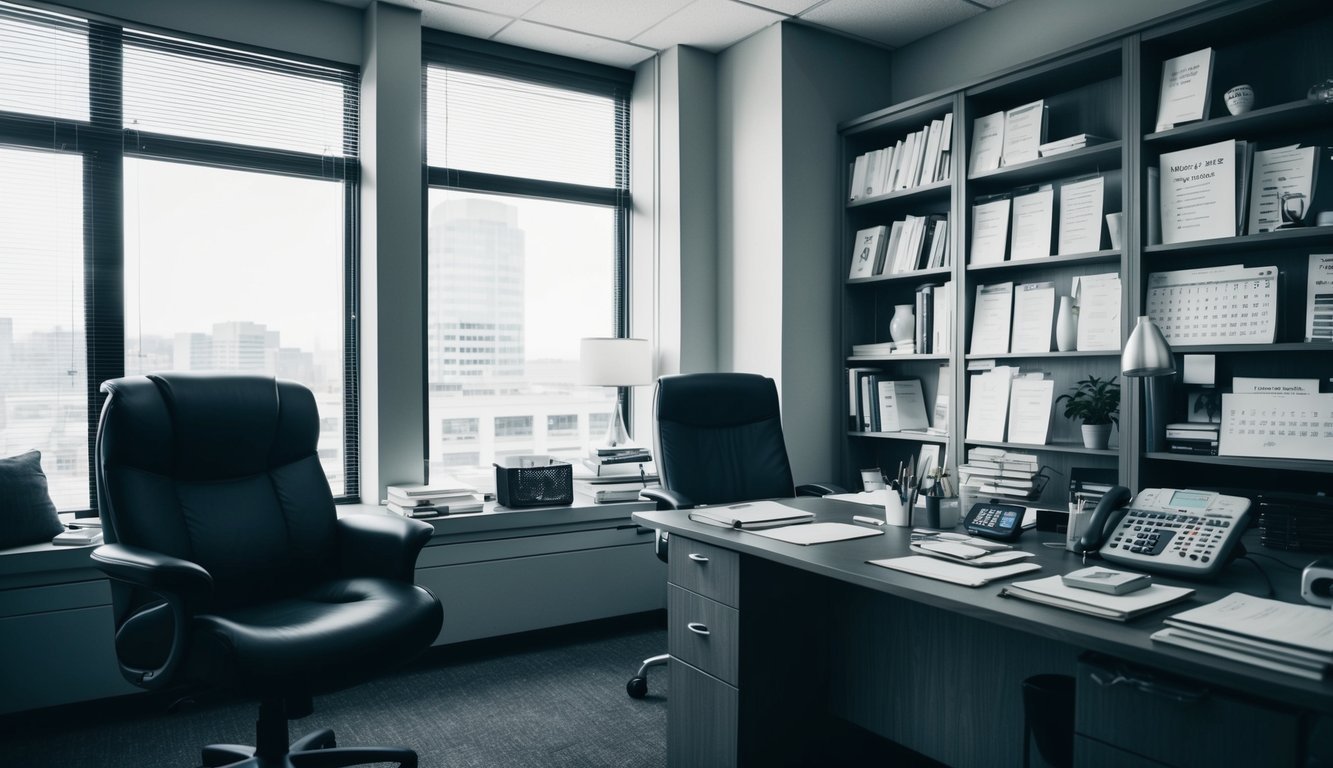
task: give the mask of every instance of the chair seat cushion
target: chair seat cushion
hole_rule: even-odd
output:
[[[279,694],[300,691],[314,694],[343,688],[374,676],[433,643],[442,623],[442,607],[428,590],[414,585],[376,577],[325,581],[295,596],[195,616],[189,664],[191,676],[209,683],[233,687],[252,694]]]

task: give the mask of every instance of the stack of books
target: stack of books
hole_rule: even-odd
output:
[[[1019,502],[1024,502],[1036,499],[1044,486],[1045,477],[1039,477],[1040,465],[1036,456],[1032,454],[1017,453],[995,448],[978,447],[968,450],[968,462],[958,467],[962,485],[970,489],[970,495],[991,497]]]
[[[1152,640],[1315,680],[1323,680],[1333,666],[1333,614],[1327,608],[1296,604],[1239,593],[1234,593],[1218,601],[1180,613],[1165,620],[1168,627],[1153,634]]]
[[[1095,135],[1083,133],[1062,139],[1049,142],[1039,145],[1039,152],[1042,157],[1055,155],[1089,146],[1108,142],[1107,138]]]
[[[575,474],[573,484],[576,491],[592,498],[595,503],[610,503],[636,500],[643,489],[657,482],[658,478],[649,449],[636,447],[623,449],[596,449],[583,459],[583,466]]]
[[[387,487],[387,508],[394,513],[413,518],[427,518],[440,516],[481,512],[483,508],[483,497],[477,490],[449,478],[439,482],[423,485],[392,485]]]
[[[1166,444],[1170,452],[1204,455],[1218,455],[1220,424],[1211,422],[1183,422],[1168,424],[1166,428]]]

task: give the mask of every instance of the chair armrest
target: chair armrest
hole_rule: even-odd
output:
[[[349,514],[338,518],[338,561],[340,574],[345,577],[358,576],[389,578],[409,583],[414,581],[415,562],[422,548],[434,533],[434,527],[428,523],[388,514]]]
[[[811,484],[804,484],[796,487],[795,492],[797,496],[817,496],[821,497],[826,495],[846,493],[846,490],[836,485],[824,483],[815,483]]]
[[[693,508],[697,505],[684,494],[660,487],[652,487],[641,490],[641,497],[656,501],[656,509],[660,510],[673,509],[688,509]]]
[[[213,580],[208,571],[196,563],[142,548],[118,544],[104,544],[90,554],[98,568],[114,580],[124,582],[160,596],[172,613],[172,638],[165,660],[156,669],[140,669],[118,661],[122,675],[133,684],[152,690],[160,689],[172,680],[184,657],[189,629],[197,608],[209,600],[213,590]]]

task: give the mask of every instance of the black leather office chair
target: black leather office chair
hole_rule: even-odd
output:
[[[773,380],[759,375],[742,373],[701,373],[664,376],[658,379],[655,396],[655,448],[661,488],[649,488],[641,494],[656,501],[658,509],[687,509],[702,505],[725,504],[758,499],[789,498],[799,495],[819,496],[843,491],[834,485],[812,484],[795,487],[783,436],[777,390]],[[629,696],[640,699],[647,694],[647,669],[670,661],[669,653],[645,659],[635,676],[626,683]],[[667,561],[668,534],[657,532],[657,557]]]
[[[412,584],[416,556],[433,531],[429,524],[395,517],[355,514],[339,518],[316,449],[320,421],[312,393],[299,384],[255,376],[163,374],[108,381],[97,439],[96,479],[106,544],[94,550],[93,560],[112,578],[116,652],[122,673],[133,683],[151,690],[185,682],[228,687],[261,700],[256,746],[214,745],[203,748],[204,766],[345,766],[388,761],[415,768],[417,755],[406,748],[337,748],[332,730],[319,730],[289,745],[287,722],[312,712],[312,696],[361,682],[429,647],[442,625],[442,607],[430,591]]]

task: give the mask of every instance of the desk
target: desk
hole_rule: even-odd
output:
[[[1310,681],[1153,643],[1148,637],[1168,615],[1239,590],[1263,593],[1264,583],[1250,562],[1235,563],[1209,584],[1158,578],[1159,582],[1195,587],[1194,598],[1124,624],[998,596],[1002,581],[976,590],[868,565],[867,560],[908,554],[908,529],[888,528],[883,536],[804,547],[690,521],[684,511],[635,512],[635,522],[671,533],[668,635],[672,654],[668,741],[670,765],[822,765],[839,751],[827,725],[848,722],[951,766],[1020,765],[1023,739],[1021,680],[1039,673],[1080,675],[1076,765],[1163,765],[1138,755],[1168,755],[1175,765],[1301,764],[1312,727],[1321,731],[1333,708],[1333,683]],[[1212,699],[1192,711],[1189,733],[1152,734],[1169,716],[1107,709],[1104,697],[1086,684],[1088,652],[1210,687]],[[1067,572],[1081,564],[1078,555],[1040,546],[1041,541],[1063,541],[1062,535],[1027,532],[1020,543],[1043,569],[1020,579]],[[815,512],[818,520],[847,522],[865,506],[804,497],[790,503]],[[1264,561],[1282,599],[1297,600],[1294,574]],[[708,627],[706,637],[684,625],[693,620]],[[1301,564],[1310,558],[1294,552],[1282,559]],[[1116,751],[1122,746],[1142,751],[1137,755]]]

